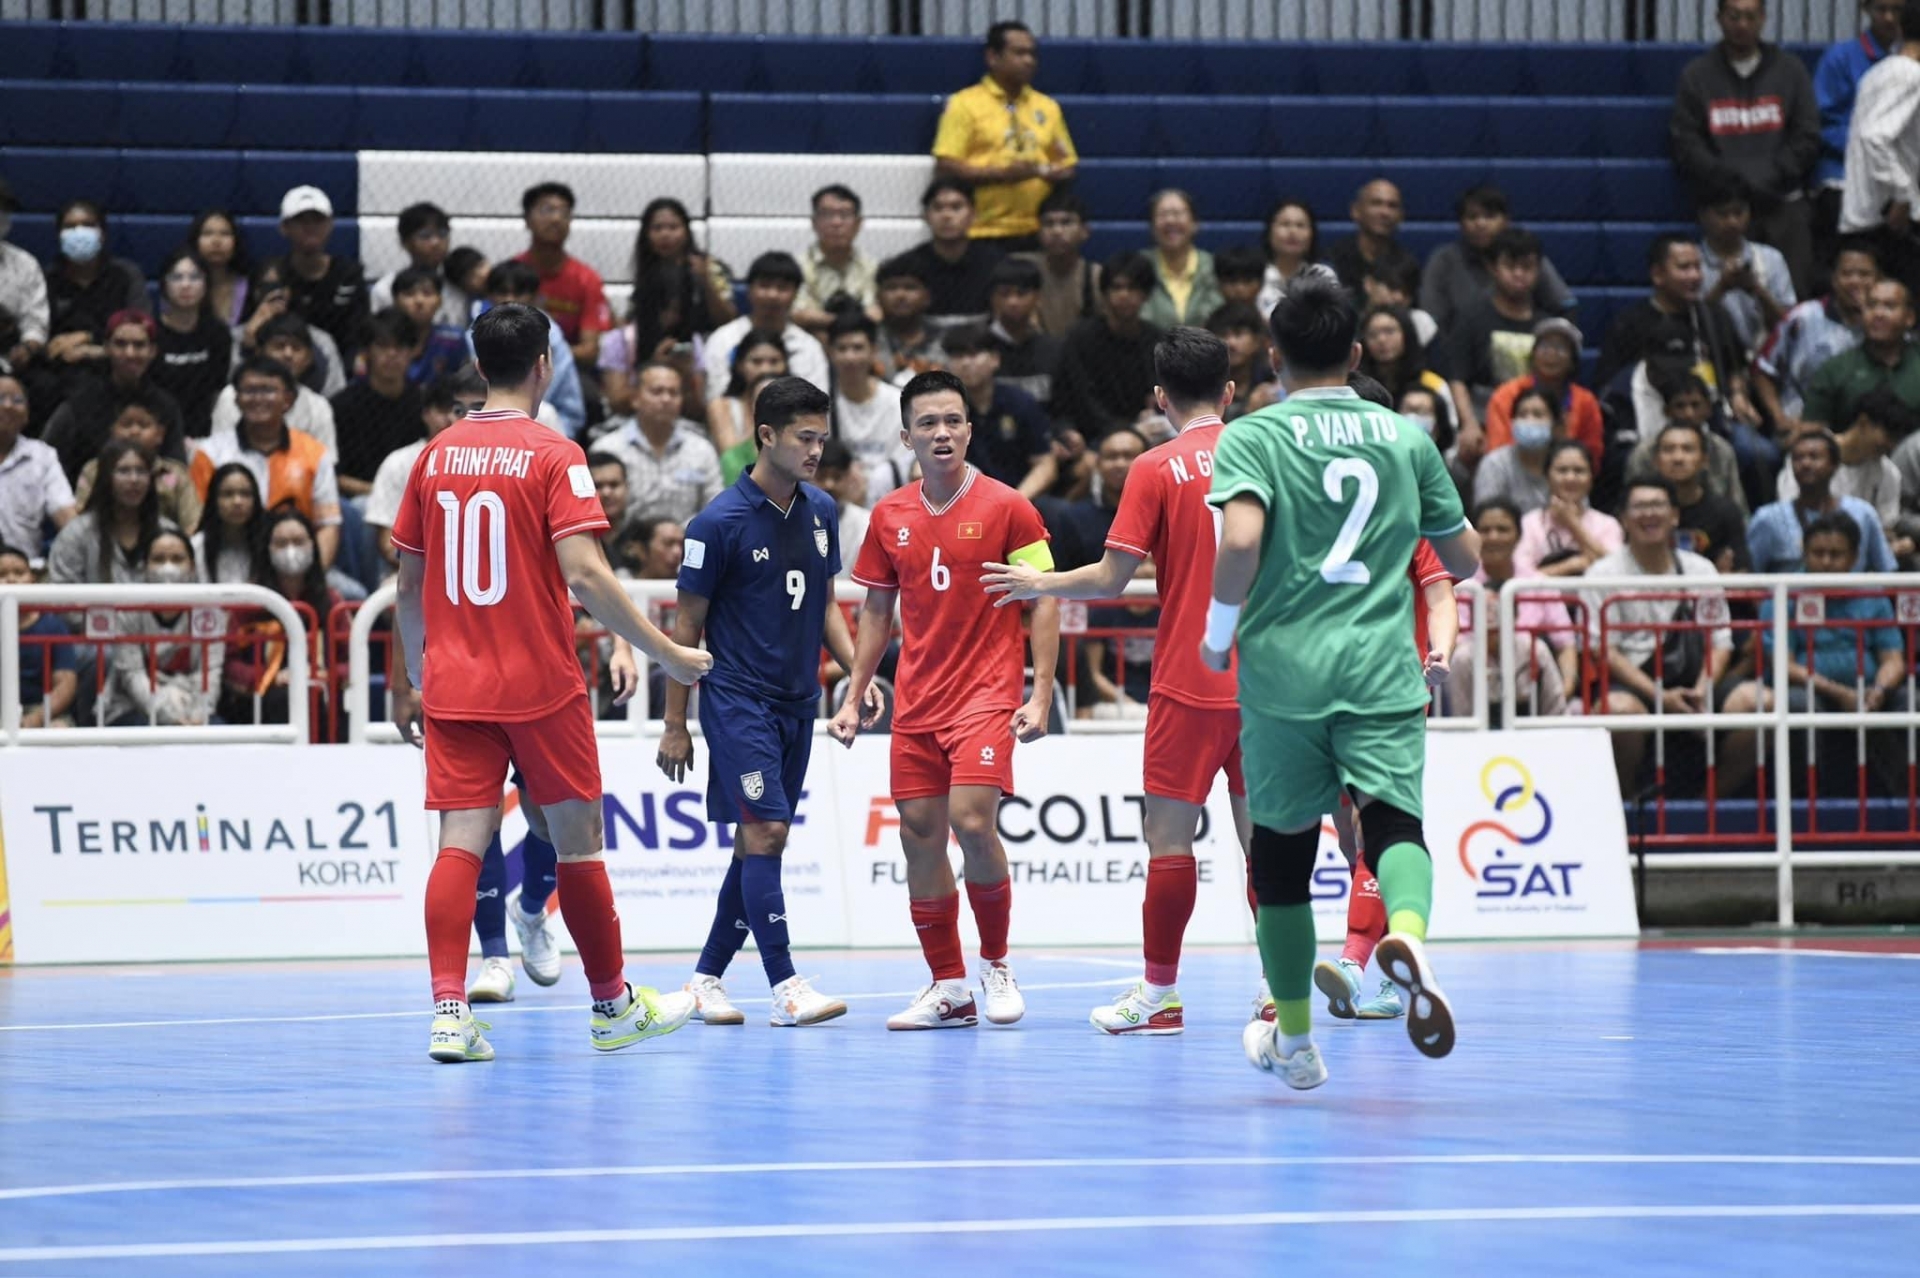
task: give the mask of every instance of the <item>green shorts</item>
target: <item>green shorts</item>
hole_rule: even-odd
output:
[[[1283,833],[1316,825],[1338,805],[1344,789],[1387,802],[1417,818],[1423,814],[1422,791],[1427,730],[1425,708],[1389,714],[1336,713],[1308,719],[1274,717],[1242,707],[1241,740],[1250,814],[1254,823]]]

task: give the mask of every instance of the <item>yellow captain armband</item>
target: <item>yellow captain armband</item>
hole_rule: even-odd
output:
[[[1053,571],[1055,564],[1048,541],[1040,540],[1015,550],[1008,556],[1008,563],[1017,566],[1027,566],[1043,572]]]

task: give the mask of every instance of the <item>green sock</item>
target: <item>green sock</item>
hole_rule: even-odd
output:
[[[1259,906],[1256,933],[1269,990],[1276,1003],[1276,1018],[1281,1034],[1300,1035],[1310,1032],[1312,973],[1318,941],[1311,904]]]
[[[1376,874],[1383,902],[1388,912],[1388,931],[1406,933],[1424,941],[1432,904],[1433,868],[1431,858],[1426,850],[1414,844],[1401,843],[1390,846],[1379,855]]]

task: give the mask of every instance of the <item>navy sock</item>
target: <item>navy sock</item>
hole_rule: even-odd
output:
[[[523,878],[520,908],[523,914],[532,916],[542,911],[555,890],[557,855],[553,845],[529,830],[522,847],[523,867]]]
[[[496,831],[485,852],[476,889],[474,928],[480,939],[483,957],[507,958],[509,953],[506,937],[505,897],[507,890],[507,878],[505,858],[500,838]]]
[[[733,957],[737,955],[750,935],[742,895],[743,860],[735,857],[731,862],[720,891],[713,924],[696,967],[696,973],[716,977],[723,976]]]
[[[743,865],[741,888],[746,907],[746,915],[770,984],[775,986],[796,975],[789,949],[789,935],[781,876],[781,858],[777,856],[747,856],[739,863]]]

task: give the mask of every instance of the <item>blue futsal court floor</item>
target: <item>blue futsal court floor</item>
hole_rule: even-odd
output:
[[[609,1057],[588,1049],[583,979],[571,959],[561,985],[489,1010],[496,1063],[448,1067],[427,1061],[424,962],[14,970],[0,975],[0,1273],[188,1275],[452,1273],[847,1274],[1184,1274],[1417,1275],[1916,1274],[1920,1256],[1920,946],[1803,940],[1795,953],[1740,939],[1652,946],[1434,946],[1434,962],[1460,1019],[1459,1049],[1442,1063],[1416,1056],[1400,1023],[1316,1023],[1332,1081],[1301,1095],[1246,1066],[1238,1043],[1257,971],[1251,949],[1190,952],[1181,981],[1190,1023],[1183,1038],[1111,1040],[1086,1025],[1087,1010],[1138,970],[1122,951],[1014,952],[1030,1011],[1020,1026],[901,1035],[882,1028],[923,977],[917,954],[808,954],[801,967],[854,1009],[831,1026],[770,1029],[759,967],[744,955],[730,985],[750,1017],[744,1029],[699,1026]],[[688,961],[654,955],[630,958],[631,977],[677,987]]]

